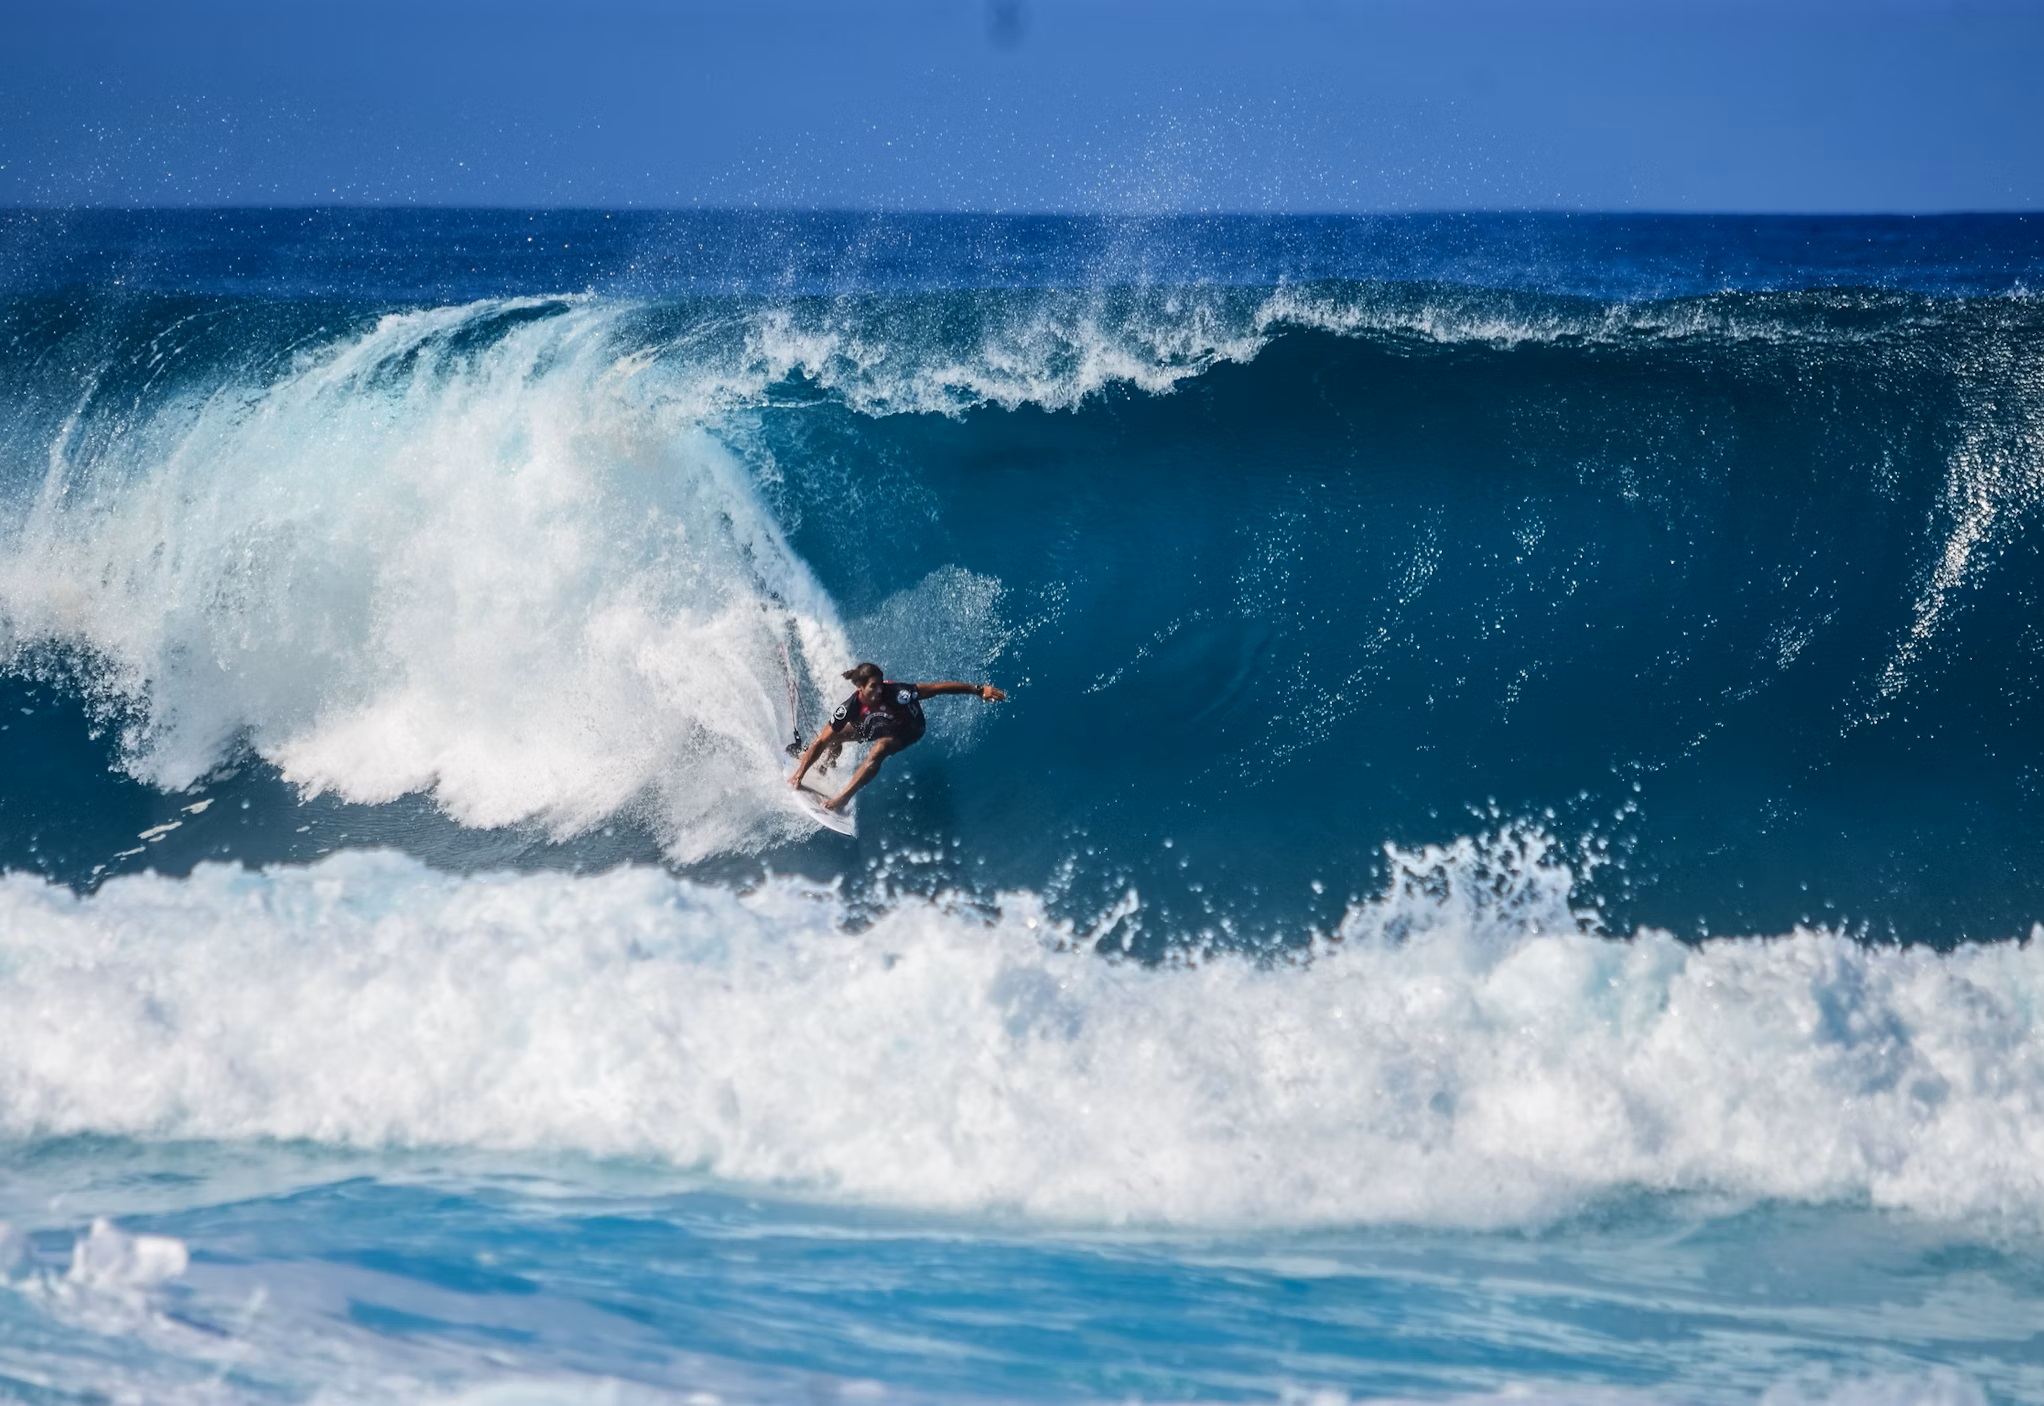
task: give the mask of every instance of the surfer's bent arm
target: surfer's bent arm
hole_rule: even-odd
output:
[[[843,724],[835,724],[821,731],[803,754],[790,779],[790,786],[799,789],[806,774],[824,750],[834,744],[840,745],[849,739],[851,729]]]
[[[976,684],[953,681],[919,683],[915,685],[919,697],[924,698],[949,694],[962,694],[975,695],[988,702],[1004,701],[1007,696],[1004,691],[990,684]]]

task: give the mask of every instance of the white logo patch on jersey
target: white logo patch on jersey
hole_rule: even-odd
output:
[[[912,690],[903,690],[898,693],[897,701],[901,704],[906,705],[914,701]]]

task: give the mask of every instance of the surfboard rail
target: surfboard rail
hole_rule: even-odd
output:
[[[801,785],[793,794],[795,802],[806,817],[823,827],[848,836],[856,836],[856,821],[849,806],[843,811],[826,810],[822,803],[834,797],[843,785],[841,774],[849,775],[841,765],[831,773],[836,783],[819,779],[813,772],[805,776]]]

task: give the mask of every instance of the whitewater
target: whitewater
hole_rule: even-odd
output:
[[[1954,1402],[2044,1400],[2044,969],[2037,954],[2044,493],[2044,233],[2023,217],[1909,221],[1517,217],[1149,221],[562,213],[101,212],[0,218],[0,1396],[144,1401],[1473,1400]],[[818,831],[780,785],[788,742],[811,735],[866,657],[900,677],[997,681],[1013,703],[933,702],[930,733],[862,797],[858,840]]]

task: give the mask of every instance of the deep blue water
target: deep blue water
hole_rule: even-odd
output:
[[[2039,836],[2044,478],[2044,225],[2032,218],[1786,219],[1549,216],[1111,220],[831,215],[277,211],[0,213],[0,1219],[0,1390],[31,1399],[434,1399],[497,1391],[784,1399],[826,1389],[930,1399],[1552,1396],[1693,1400],[2038,1399],[2044,1087]],[[855,841],[814,829],[779,786],[782,745],[818,725],[863,657],[898,677],[999,682],[1011,701],[933,700],[931,733],[860,798]]]

